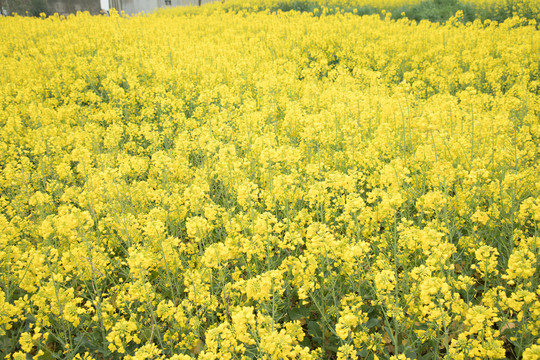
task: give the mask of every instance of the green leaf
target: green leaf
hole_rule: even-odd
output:
[[[310,312],[309,308],[303,307],[299,307],[301,308],[295,308],[289,311],[288,314],[290,319],[292,320],[296,320],[305,319],[309,318]]]
[[[371,329],[376,326],[380,324],[380,319],[376,318],[370,318],[366,324],[366,327],[369,329]]]

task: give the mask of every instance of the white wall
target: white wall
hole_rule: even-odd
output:
[[[122,0],[123,6],[122,10],[129,14],[133,14],[138,13],[143,11],[146,12],[150,12],[158,7],[158,0]]]
[[[128,14],[136,14],[143,11],[148,13],[154,10],[159,7],[165,7],[165,0],[99,0],[102,2],[102,9],[115,8],[120,11],[123,11]],[[193,6],[198,5],[198,0],[171,0],[171,6]],[[203,4],[214,2],[219,0],[201,0],[202,5]],[[106,8],[105,8],[103,4],[103,3],[107,1]]]

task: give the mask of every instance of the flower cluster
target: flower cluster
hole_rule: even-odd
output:
[[[540,34],[535,24],[517,16],[504,22],[481,21],[465,24],[454,19],[444,24],[338,13],[325,16],[296,12],[230,12],[190,10],[178,16],[122,16],[112,11],[110,16],[71,15],[40,18],[0,17],[0,357],[10,359],[42,358],[97,359],[379,359],[440,358],[455,359],[514,358],[537,359],[540,355],[540,180]]]

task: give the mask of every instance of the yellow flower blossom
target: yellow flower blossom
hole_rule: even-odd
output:
[[[134,16],[113,9],[106,15],[0,16],[0,331],[0,356],[10,359],[50,357],[151,359],[406,359],[410,354],[457,359],[505,358],[511,343],[516,358],[537,359],[540,328],[539,231],[540,61],[537,0],[462,0],[466,7],[444,22],[416,21],[404,7],[421,4],[422,0],[328,0],[323,3],[292,0],[230,0],[201,6],[160,9],[154,13]]]

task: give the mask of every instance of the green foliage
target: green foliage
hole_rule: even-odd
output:
[[[475,20],[475,10],[469,5],[462,4],[457,0],[427,0],[417,5],[405,7],[402,11],[408,19],[413,19],[418,21],[423,20],[428,20],[434,22],[445,22],[451,17],[455,15],[457,11],[461,10],[464,14],[463,20],[467,22]],[[399,17],[403,16],[400,13]]]

